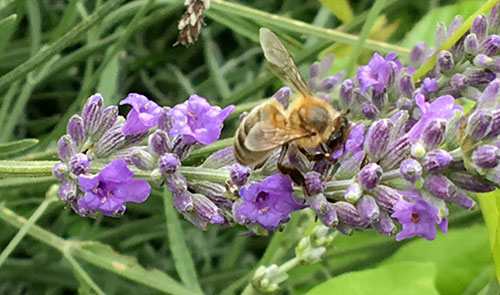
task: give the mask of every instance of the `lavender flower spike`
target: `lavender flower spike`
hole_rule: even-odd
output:
[[[122,128],[124,134],[128,135],[140,133],[147,130],[153,126],[157,123],[157,119],[161,109],[155,102],[150,100],[145,96],[135,93],[130,93],[127,97],[120,101],[120,105],[128,104],[132,106],[132,108],[128,114],[125,122]]]
[[[125,208],[124,202],[144,202],[148,197],[151,189],[148,183],[142,179],[133,179],[133,172],[128,169],[125,162],[122,158],[118,158],[107,164],[98,174],[93,176],[81,175],[78,178],[78,184],[85,192],[84,196],[78,200],[78,207],[87,211],[91,211],[100,210],[104,215],[115,216],[124,212]]]
[[[176,105],[167,113],[172,117],[173,125],[169,131],[171,136],[182,135],[183,139],[186,143],[193,143],[197,141],[203,144],[208,144],[214,142],[219,138],[222,127],[222,123],[225,119],[233,110],[234,106],[230,105],[221,110],[219,106],[211,106],[208,101],[204,98],[193,93],[186,102]]]

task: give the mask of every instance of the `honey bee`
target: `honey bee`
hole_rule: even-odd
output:
[[[296,184],[303,185],[304,178],[296,168],[283,165],[289,143],[295,142],[298,149],[311,160],[319,160],[325,158],[330,158],[330,152],[341,145],[345,140],[350,127],[343,113],[333,108],[327,101],[313,96],[305,81],[300,74],[298,69],[288,50],[274,33],[266,28],[261,28],[259,32],[260,42],[263,52],[272,72],[285,83],[291,85],[301,96],[292,101],[286,109],[276,99],[272,98],[254,108],[242,121],[236,131],[233,143],[236,160],[243,165],[254,167],[264,163],[274,149],[282,147],[281,153],[277,163],[279,171],[290,176]],[[319,146],[322,153],[311,154],[309,150]]]

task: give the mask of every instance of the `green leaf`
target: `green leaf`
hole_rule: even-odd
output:
[[[395,262],[397,263],[388,264],[372,269],[342,274],[323,283],[310,290],[307,294],[314,295],[349,294],[349,295],[366,294],[374,295],[379,294],[388,295],[392,294],[397,295],[403,294],[407,295],[416,294],[424,294],[428,295],[439,294],[434,285],[434,280],[436,273],[436,268],[433,263],[411,262]]]
[[[197,275],[191,255],[184,239],[184,236],[178,214],[174,207],[171,192],[165,188],[163,195],[168,239],[170,248],[175,264],[175,266],[180,277],[186,286],[199,293],[202,293],[200,285],[199,286]]]
[[[12,155],[18,153],[22,152],[36,145],[39,141],[38,139],[24,139],[20,140],[6,143],[1,143],[0,146],[0,158],[4,158]]]
[[[500,190],[496,190],[489,193],[477,194],[481,210],[488,230],[490,247],[493,259],[495,266],[495,271],[498,279],[500,282],[500,240],[499,236],[500,214],[500,199],[498,198],[498,194]]]
[[[3,50],[8,43],[10,38],[15,30],[15,26],[17,18],[17,14],[13,14],[0,21],[0,32],[2,32],[0,35],[0,52]]]
[[[436,286],[441,294],[461,294],[467,287],[491,262],[491,256],[487,250],[488,246],[487,233],[485,226],[481,225],[476,225],[469,228],[451,230],[446,234],[441,234],[434,240],[430,242],[423,239],[416,239],[403,246],[385,261],[388,263],[399,261],[407,261],[430,262],[434,263],[437,269]]]
[[[118,103],[114,101],[109,101],[114,97],[116,97],[116,93],[118,88],[118,79],[120,71],[120,57],[118,54],[111,58],[109,64],[105,68],[100,76],[97,88],[97,92],[101,93],[103,97],[106,101],[106,105]],[[110,51],[108,48],[108,54]]]
[[[347,0],[320,0],[321,3],[329,9],[332,13],[333,14],[344,23],[346,23],[350,22],[353,18],[353,13],[352,9]]]
[[[465,19],[474,13],[484,2],[482,1],[471,0],[469,1],[464,1],[451,5],[436,8],[429,11],[413,28],[406,36],[402,44],[404,47],[411,47],[419,41],[424,41],[429,45],[434,45],[434,32],[436,25],[440,20],[448,24],[458,13]]]

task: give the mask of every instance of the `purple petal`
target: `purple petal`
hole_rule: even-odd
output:
[[[81,188],[86,191],[89,191],[97,187],[98,183],[99,183],[99,179],[98,175],[92,176],[91,176],[83,175],[83,174],[78,176],[78,183]]]
[[[117,158],[109,163],[100,171],[99,176],[100,181],[104,182],[119,183],[127,182],[128,180],[132,179],[133,173],[127,166],[125,160],[122,158]]]
[[[135,202],[140,203],[145,201],[148,197],[150,193],[151,188],[149,184],[144,179],[136,178],[118,186],[115,191],[115,196],[121,200],[128,202]]]

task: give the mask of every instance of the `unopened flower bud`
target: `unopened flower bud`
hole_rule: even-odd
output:
[[[62,162],[57,162],[53,167],[52,172],[53,176],[57,179],[61,181],[67,179],[67,178],[69,174],[69,170],[68,165]]]
[[[463,17],[460,15],[456,15],[451,21],[448,27],[446,35],[447,38],[456,31],[457,28],[462,25],[463,21]]]
[[[177,136],[173,139],[172,146],[172,152],[178,155],[179,159],[183,160],[187,157],[191,150],[193,146],[193,144],[187,142],[181,137],[183,136]]]
[[[491,145],[482,145],[477,147],[472,154],[472,161],[478,166],[482,168],[489,169],[496,167],[499,163],[500,152],[497,146]]]
[[[232,165],[230,170],[229,173],[232,183],[237,186],[240,187],[246,184],[250,175],[250,168],[249,168],[238,163],[236,163]]]
[[[444,200],[448,200],[456,194],[457,190],[456,186],[448,179],[444,176],[440,174],[432,174],[427,176],[425,180],[424,185],[428,190],[432,194],[437,197]]]
[[[74,141],[76,146],[78,146],[82,143],[85,138],[85,132],[83,123],[83,119],[78,115],[73,115],[68,121],[66,128],[67,134],[71,136],[71,137]]]
[[[168,133],[170,130],[172,126],[172,119],[170,115],[169,116],[170,107],[162,107],[162,108],[158,114],[157,121],[157,128]]]
[[[470,34],[468,34],[464,40],[464,49],[465,53],[472,55],[474,55],[478,52],[479,48],[479,42],[477,37],[476,34],[472,33]]]
[[[225,185],[213,182],[207,181],[195,181],[188,184],[190,190],[195,191],[193,192],[199,193],[205,196],[215,203],[219,208],[225,207],[229,208],[232,207],[232,202],[226,195],[227,190]]]
[[[358,212],[362,218],[371,223],[375,221],[379,220],[380,212],[379,208],[374,198],[368,195],[365,195],[356,203],[356,207]]]
[[[493,59],[490,57],[486,55],[482,54],[478,54],[473,60],[473,64],[478,67],[484,69],[489,68],[489,66],[493,63]]]
[[[455,74],[451,77],[450,81],[450,85],[455,89],[462,90],[467,86],[467,81],[465,76],[461,74]]]
[[[70,136],[66,134],[61,137],[58,141],[57,146],[57,150],[59,158],[60,159],[64,161],[69,161],[70,157],[75,153],[76,147],[75,143],[71,137],[72,136]]]
[[[187,182],[184,176],[178,172],[171,174],[167,174],[166,178],[165,183],[169,190],[173,193],[177,193],[188,190],[187,189]]]
[[[168,135],[165,131],[161,130],[158,129],[149,136],[148,141],[148,145],[151,150],[158,155],[162,155],[165,153],[169,152],[171,149],[171,145],[170,140]]]
[[[492,119],[492,115],[490,111],[486,109],[479,109],[472,113],[468,119],[466,130],[466,135],[478,140],[482,139],[489,133],[491,129]]]
[[[175,173],[178,167],[181,164],[179,159],[177,155],[175,154],[169,153],[165,153],[158,158],[158,168],[163,172],[161,173],[170,174]]]
[[[70,158],[69,165],[71,172],[76,175],[85,174],[86,174],[89,168],[90,162],[89,158],[86,154],[80,153],[76,154],[75,154]]]
[[[383,109],[387,103],[388,100],[387,93],[383,92],[379,92],[374,90],[372,93],[372,102],[378,110]]]
[[[383,211],[380,211],[380,216],[378,221],[373,223],[372,224],[373,227],[380,233],[387,236],[391,236],[393,235],[397,232],[397,228],[395,225],[393,221],[388,214]]]
[[[477,100],[476,109],[496,109],[498,104],[498,99],[500,95],[500,79],[496,79],[489,83],[488,86],[482,92]]]
[[[473,67],[467,67],[464,72],[464,74],[468,82],[468,85],[473,86],[481,85],[489,83],[496,78],[496,74],[490,71],[485,70]]]
[[[341,223],[339,223],[336,227],[337,231],[342,234],[346,236],[351,236],[353,234],[354,230],[349,226],[345,224]]]
[[[213,153],[205,160],[201,166],[205,168],[219,169],[220,168],[225,166],[229,166],[235,163],[236,162],[232,146],[231,146],[219,150]]]
[[[141,148],[134,148],[132,152],[130,154],[130,158],[132,162],[138,169],[143,170],[151,170],[156,167],[156,163],[155,158],[150,152]]]
[[[311,79],[317,77],[319,72],[320,64],[320,63],[316,61],[310,66],[309,71],[309,79]]]
[[[308,194],[312,195],[316,195],[322,193],[324,189],[324,185],[321,179],[321,175],[318,172],[314,171],[310,171],[305,175],[305,179],[304,182],[305,188]]]
[[[452,53],[446,50],[443,50],[438,53],[437,57],[437,65],[440,72],[445,72],[449,70],[453,67],[454,63]]]
[[[347,79],[342,82],[342,83],[340,87],[339,94],[339,100],[340,104],[343,109],[349,109],[352,103],[353,99],[353,95],[354,85],[351,79]]]
[[[122,130],[121,124],[117,124],[106,131],[102,137],[98,141],[95,145],[95,149],[94,154],[99,158],[104,158],[109,155],[113,152],[119,149],[124,146],[125,140],[125,135]]]
[[[182,213],[193,210],[194,207],[192,197],[191,198],[191,193],[187,191],[182,191],[178,192],[172,193],[173,203],[175,207],[178,211]]]
[[[500,110],[497,110],[492,112],[491,128],[487,135],[488,138],[493,138],[499,135],[500,133]]]
[[[370,120],[374,120],[377,116],[378,115],[378,111],[374,104],[368,103],[363,103],[361,108],[361,112],[366,118]]]
[[[450,199],[450,201],[463,208],[467,210],[474,210],[478,207],[477,206],[476,202],[466,195],[466,193],[460,190]]]
[[[335,179],[339,180],[348,179],[352,178],[355,175],[359,172],[360,168],[360,166],[364,158],[364,152],[361,151],[356,153],[343,162],[341,164],[335,175]]]
[[[422,159],[422,165],[424,169],[432,173],[436,173],[441,171],[445,169],[453,159],[451,155],[447,151],[440,149],[436,149],[428,152]]]
[[[201,194],[196,193],[191,195],[193,203],[194,209],[201,219],[209,223],[214,224],[223,224],[225,221],[225,219],[221,213],[219,208],[210,199],[205,196]]]
[[[411,147],[411,156],[418,159],[422,158],[425,155],[426,151],[425,147],[420,141],[416,141]]]
[[[486,16],[482,14],[480,14],[475,17],[470,28],[470,32],[476,34],[477,38],[481,40],[486,36],[487,30],[487,26],[488,24]]]
[[[496,186],[492,183],[484,181],[480,181],[470,174],[465,172],[451,172],[453,173],[447,174],[448,178],[459,187],[466,190],[473,192],[489,192],[495,190]],[[487,172],[486,178],[492,181],[488,177],[488,173],[498,169],[496,166],[495,168]]]
[[[405,74],[400,78],[399,82],[399,86],[401,93],[407,97],[412,97],[415,90],[415,86],[410,75],[409,74]]]
[[[273,93],[273,98],[277,100],[278,102],[284,106],[287,106],[288,104],[291,93],[291,89],[288,87],[287,86],[280,88],[274,95]]]
[[[495,55],[498,51],[500,47],[500,36],[492,34],[493,35],[488,35],[481,43],[480,45],[481,51],[485,54],[489,56]]]
[[[331,203],[327,201],[323,194],[316,194],[318,195],[306,196],[306,202],[310,207],[316,214],[320,220],[325,226],[332,227],[336,226],[338,223],[338,219],[337,214]]]
[[[409,62],[414,66],[419,66],[422,62],[425,57],[424,55],[425,49],[425,42],[421,41],[418,41],[412,48],[409,55]]]
[[[363,187],[364,189],[369,190],[374,188],[378,183],[382,175],[383,171],[381,167],[375,163],[370,163],[366,165],[365,165],[358,174],[358,178],[360,183]]]
[[[373,195],[376,201],[380,208],[390,213],[394,211],[394,207],[397,202],[403,197],[401,193],[400,193],[396,190],[390,187],[383,185],[379,185],[373,189]]]
[[[363,190],[361,186],[358,182],[353,182],[355,183],[350,184],[345,191],[344,195],[344,199],[349,202],[352,203],[354,203],[362,196]]]
[[[424,91],[428,93],[433,92],[438,90],[438,86],[439,86],[437,81],[435,78],[431,78],[427,77],[423,80],[422,87],[424,90]]]
[[[351,204],[347,202],[339,201],[332,204],[334,208],[337,213],[339,220],[343,223],[349,226],[356,227],[366,227],[368,224],[368,222],[362,218],[356,208]]]
[[[440,145],[445,135],[446,129],[446,121],[441,119],[434,119],[428,123],[426,127],[423,131],[421,135],[421,139],[426,150],[430,150]]]
[[[329,76],[326,77],[321,80],[321,87],[324,91],[328,92],[332,90],[333,88],[339,81],[342,77],[343,76],[342,74],[344,73],[339,73],[341,74],[337,74]]]
[[[102,103],[103,105],[103,99],[100,93],[96,93],[88,98],[83,108],[82,112],[82,116],[84,127],[85,132],[87,136],[93,136],[96,131],[98,130],[100,122]]]
[[[400,168],[400,172],[403,178],[408,181],[412,183],[414,183],[419,179],[421,178],[423,168],[422,167],[419,162],[412,158],[408,158],[401,162]]]
[[[58,192],[59,197],[62,201],[69,202],[76,199],[77,197],[77,185],[74,181],[66,180],[68,181],[63,181],[59,183],[59,187]]]
[[[364,145],[364,150],[367,155],[369,160],[375,162],[379,160],[387,151],[387,147],[389,143],[391,129],[393,128],[394,124],[390,119],[381,119],[371,124],[366,135]]]
[[[437,23],[436,26],[434,34],[434,43],[436,47],[440,46],[446,39],[447,34],[447,30],[446,26],[444,22],[441,21]]]
[[[411,150],[411,146],[406,136],[405,136],[398,139],[394,142],[388,146],[387,153],[382,158],[379,163],[383,170],[387,171],[396,167],[410,154]]]

